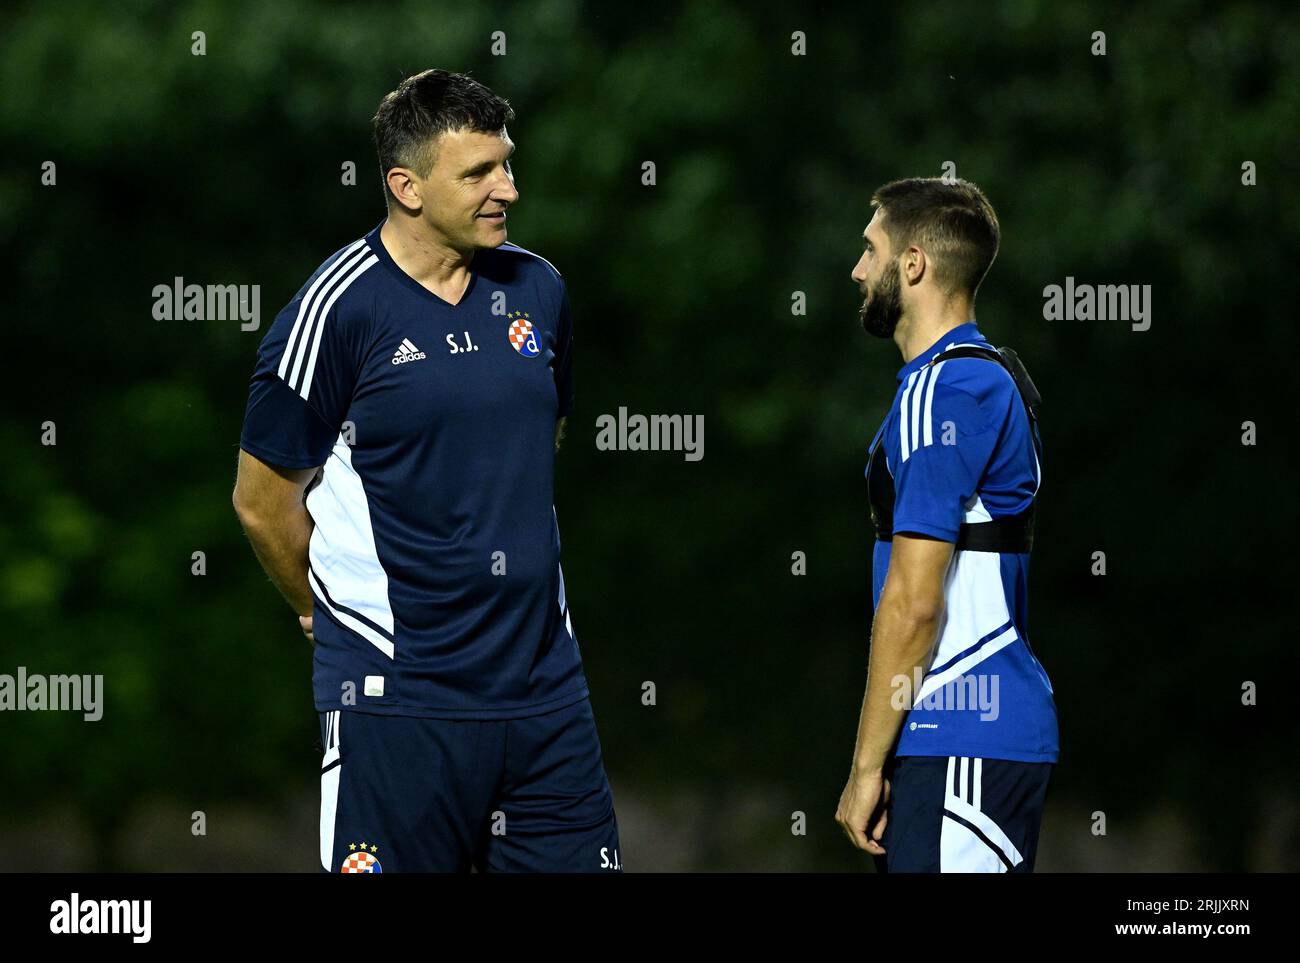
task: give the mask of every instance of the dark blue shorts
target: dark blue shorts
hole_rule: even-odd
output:
[[[323,755],[320,840],[322,868],[331,872],[467,872],[472,868],[496,872],[609,872],[622,870],[617,825],[590,702],[586,700],[530,718],[491,721],[438,719],[368,714],[352,710],[321,713]]]
[[[923,873],[946,872],[1033,872],[1039,831],[1052,764],[965,757],[894,756],[884,770],[891,790],[886,827],[881,843],[886,855],[874,857],[877,871]]]

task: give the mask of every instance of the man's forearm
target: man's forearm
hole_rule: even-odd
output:
[[[300,506],[263,519],[241,514],[240,519],[256,556],[273,583],[299,616],[311,616],[313,611],[313,598],[307,576],[308,564],[308,549],[313,526],[311,517],[304,507]]]
[[[862,706],[854,756],[854,770],[864,773],[880,771],[896,739],[904,717],[915,697],[914,686],[917,670],[925,671],[936,639],[940,613],[919,613],[910,610],[886,590],[882,595],[872,628],[867,685]],[[906,679],[905,699],[895,699],[900,679]]]

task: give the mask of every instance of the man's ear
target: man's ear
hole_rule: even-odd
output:
[[[387,175],[387,182],[390,192],[405,209],[412,212],[418,212],[422,207],[419,187],[414,180],[413,172],[405,168],[392,168]]]
[[[928,269],[928,260],[924,251],[916,245],[910,245],[902,257],[902,273],[909,285],[919,284]]]

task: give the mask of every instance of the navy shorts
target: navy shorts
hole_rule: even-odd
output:
[[[321,713],[323,757],[321,782],[320,861],[328,872],[469,872],[604,872],[621,871],[617,824],[590,703],[586,698],[569,706],[527,718],[508,720],[455,720],[369,714],[352,710]]]
[[[886,853],[874,858],[878,872],[930,873],[939,872],[998,873],[1003,872],[1032,873],[1042,815],[1052,764],[965,757],[894,756],[885,769],[891,792],[885,832],[880,842]]]

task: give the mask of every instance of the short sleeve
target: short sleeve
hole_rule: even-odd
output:
[[[565,418],[571,413],[573,405],[572,361],[573,351],[573,330],[571,310],[566,288],[561,280],[561,298],[556,336],[554,371],[558,402],[558,418]]]
[[[991,418],[976,396],[965,390],[947,385],[940,378],[943,362],[931,368],[923,368],[901,396],[897,431],[890,440],[891,465],[896,493],[893,524],[894,533],[919,533],[955,543],[970,499],[975,495],[991,459],[999,434],[998,420]]]
[[[336,306],[319,312],[309,293],[305,303],[302,294],[281,311],[261,344],[250,388],[239,447],[265,462],[285,468],[313,468],[325,463],[349,411],[359,365],[359,353],[344,329]]]

